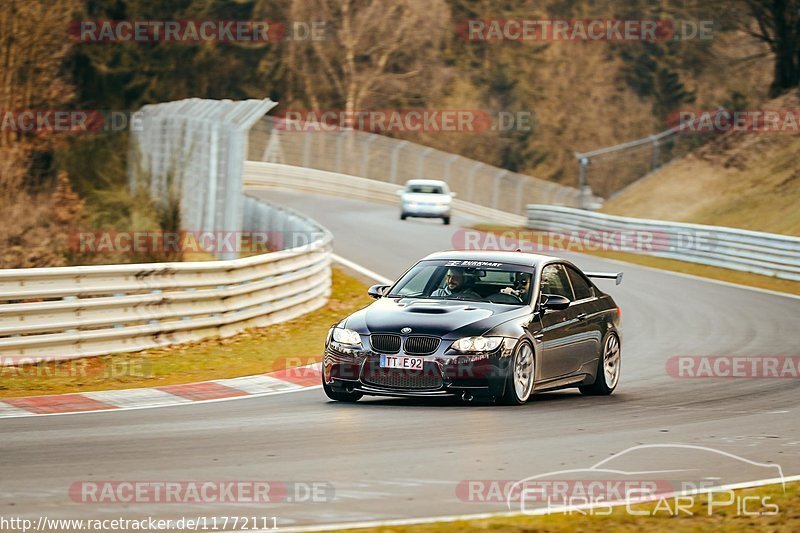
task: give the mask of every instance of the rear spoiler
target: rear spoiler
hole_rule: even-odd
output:
[[[622,281],[623,273],[621,272],[616,273],[600,272],[584,272],[585,275],[591,278],[612,279],[616,279],[616,285],[619,285]]]

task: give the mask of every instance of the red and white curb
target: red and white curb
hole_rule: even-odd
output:
[[[311,365],[244,377],[148,388],[129,389],[0,399],[0,418],[5,418],[132,409],[181,405],[193,403],[225,400],[298,391],[321,385],[321,362]]]

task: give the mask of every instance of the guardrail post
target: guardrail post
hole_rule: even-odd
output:
[[[433,152],[433,148],[428,147],[418,154],[417,167],[417,179],[425,179],[424,164],[426,158]],[[434,176],[429,179],[436,179]]]
[[[497,210],[497,205],[499,200],[500,188],[502,180],[505,175],[510,172],[506,170],[502,170],[495,175],[492,194],[492,208]]]
[[[590,162],[589,158],[585,157],[579,157],[579,182],[578,186],[579,192],[586,184],[586,170]]]
[[[311,133],[307,131],[302,135],[304,135],[303,158],[303,165],[306,169],[310,167],[311,145]]]
[[[390,183],[397,183],[397,178],[398,164],[399,154],[403,147],[407,145],[409,141],[401,141],[396,144],[392,152],[390,167]]]
[[[517,197],[516,212],[524,214],[523,209],[523,188],[527,180],[523,177],[518,177],[516,195]]]
[[[451,155],[447,160],[445,167],[444,177],[444,181],[450,186],[451,172],[451,168],[453,163],[457,160],[459,156],[455,155]]]
[[[342,131],[337,133],[336,140],[336,172],[341,174],[342,170],[341,168],[342,162],[342,150],[343,152],[342,144],[342,140],[344,136],[348,132]]]
[[[468,176],[468,200],[470,203],[474,203],[474,183],[477,171],[482,163],[478,162],[475,162]]]
[[[218,156],[219,134],[218,127],[211,123],[210,130],[209,163],[207,189],[206,194],[199,194],[206,203],[205,223],[201,227],[206,231],[215,231],[215,222],[217,195],[218,165]],[[204,127],[210,127],[206,123]]]
[[[653,144],[653,150],[652,159],[651,170],[654,171],[659,168],[660,150],[660,146],[659,139],[655,135],[651,135],[650,138]]]
[[[363,156],[362,164],[361,177],[368,177],[369,157],[369,150],[372,143],[377,140],[377,136],[370,136],[363,145],[363,151],[362,158]]]

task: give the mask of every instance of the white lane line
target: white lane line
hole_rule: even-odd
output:
[[[336,262],[341,264],[353,270],[378,282],[378,283],[388,285],[393,283],[393,281],[363,266],[346,259],[336,254],[332,254],[332,259]]]
[[[628,501],[607,502],[603,501],[585,505],[578,505],[567,507],[557,507],[536,509],[525,513],[517,511],[440,516],[435,517],[383,520],[355,522],[307,526],[287,527],[280,527],[281,532],[303,532],[369,528],[405,526],[432,523],[442,523],[499,518],[529,516],[539,516],[564,512],[627,505]],[[758,487],[800,481],[800,474],[788,477],[765,479],[731,484],[715,487],[681,491],[670,496],[687,496],[710,492],[726,491]],[[274,530],[264,529],[262,530],[243,530],[231,533],[252,533],[259,531],[266,533]]]

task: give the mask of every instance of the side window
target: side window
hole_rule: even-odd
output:
[[[594,296],[594,290],[584,278],[584,277],[573,268],[569,266],[566,266],[575,296],[575,300],[582,300]]]
[[[570,300],[574,300],[572,291],[567,274],[562,265],[547,265],[542,271],[541,294],[551,294],[564,296]]]

